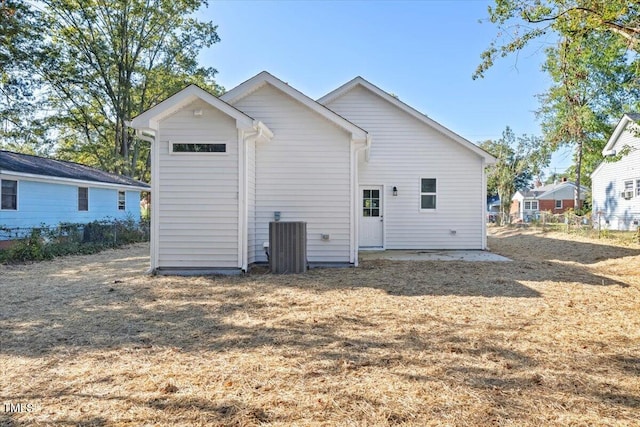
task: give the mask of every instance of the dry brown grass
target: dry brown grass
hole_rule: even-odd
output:
[[[333,425],[352,426],[379,425],[546,425],[637,425],[640,412],[640,247],[541,232],[492,229],[491,250],[515,259],[510,263],[419,262],[371,261],[356,269],[313,270],[304,275],[190,278],[144,276],[147,247],[141,246],[23,266],[0,266],[0,403],[33,403],[33,412],[16,414],[0,413],[0,425]]]

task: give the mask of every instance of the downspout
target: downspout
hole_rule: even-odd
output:
[[[237,207],[238,209],[237,216],[238,222],[237,241],[238,245],[237,254],[238,258],[237,262],[240,269],[245,272],[247,271],[247,238],[246,234],[247,212],[246,208],[247,204],[246,177],[246,150],[247,140],[244,135],[244,130],[237,128],[238,157],[238,203]]]
[[[357,202],[359,194],[358,158],[359,153],[364,150],[367,150],[365,159],[368,163],[369,157],[369,151],[371,144],[371,136],[367,134],[366,138],[365,145],[352,151],[353,152],[352,163],[352,197],[351,197],[353,228],[353,234],[352,238],[353,244],[352,254],[354,262],[354,267],[358,267],[359,249],[359,207]]]
[[[147,135],[145,135],[143,131],[140,129],[136,129],[136,135],[138,138],[148,142],[151,143],[155,142],[155,136]]]
[[[481,183],[482,187],[481,192],[482,202],[481,217],[482,231],[481,250],[487,250],[487,220],[486,216],[487,206],[487,200],[486,193],[487,189],[486,172],[486,162],[484,158],[481,161],[481,174],[482,172]]]
[[[151,205],[150,246],[150,267],[147,273],[152,274],[156,271],[159,257],[158,239],[159,233],[159,220],[158,216],[159,212],[158,206],[159,200],[158,178],[158,169],[157,149],[154,149],[156,133],[150,129],[144,130],[135,128],[136,137],[151,144]],[[124,123],[129,127],[132,127],[130,121]]]
[[[243,150],[243,191],[242,210],[241,212],[242,218],[240,243],[242,256],[241,269],[246,272],[248,268],[249,249],[248,244],[248,216],[249,212],[248,195],[248,167],[247,163],[249,144],[255,144],[259,138],[272,138],[273,134],[270,130],[266,129],[264,124],[259,121],[254,121],[253,126],[253,132],[246,133],[246,132],[239,130],[242,135],[244,145]]]

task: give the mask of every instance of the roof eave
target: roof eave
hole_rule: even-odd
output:
[[[220,99],[232,105],[254,92],[265,85],[268,84],[283,92],[312,110],[344,130],[350,133],[354,142],[366,142],[368,133],[364,130],[348,120],[289,85],[266,71],[263,71],[220,96]]]
[[[114,183],[102,181],[72,178],[38,174],[19,172],[4,169],[0,171],[0,175],[39,180],[76,184],[81,184],[105,187],[132,190],[136,190],[150,192],[151,188],[147,186],[142,186],[130,184],[118,183]]]
[[[496,158],[476,145],[420,112],[409,105],[392,96],[383,90],[359,76],[358,76],[322,97],[318,99],[318,102],[324,105],[329,103],[340,97],[359,85],[379,96],[388,102],[456,142],[482,158],[486,165],[491,165],[497,162]]]
[[[195,85],[190,85],[134,118],[130,122],[130,127],[141,130],[157,131],[159,127],[159,121],[198,99],[202,100],[208,104],[235,119],[239,128],[251,128],[254,122],[253,118],[247,115],[226,102],[201,88]]]
[[[620,136],[624,131],[629,123],[636,123],[633,117],[629,116],[629,114],[624,114],[616,126],[605,146],[602,151],[603,156],[615,155],[613,150]]]

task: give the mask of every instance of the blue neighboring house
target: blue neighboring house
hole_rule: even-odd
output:
[[[1,186],[0,227],[12,229],[36,227],[42,224],[55,225],[62,223],[88,223],[96,220],[133,218],[140,221],[140,202],[141,192],[147,192],[151,188],[146,184],[128,177],[106,172],[80,164],[0,150],[0,180]]]

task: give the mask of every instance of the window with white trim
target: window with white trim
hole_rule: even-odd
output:
[[[126,208],[126,192],[124,191],[118,191],[118,210],[125,210]]]
[[[176,153],[226,153],[226,143],[177,143],[171,142],[171,152]]]
[[[437,180],[434,178],[421,178],[421,190],[420,194],[421,200],[421,210],[435,210],[437,203]]]
[[[637,179],[636,182],[636,196],[640,196],[640,179]]]
[[[88,211],[88,188],[86,187],[78,187],[78,211]]]
[[[558,209],[562,209],[563,207],[563,201],[561,200],[555,200],[555,208]]]
[[[7,210],[17,210],[17,192],[18,182],[14,180],[6,180],[1,180],[0,193],[0,209]]]
[[[524,201],[524,210],[538,210],[538,201]]]

